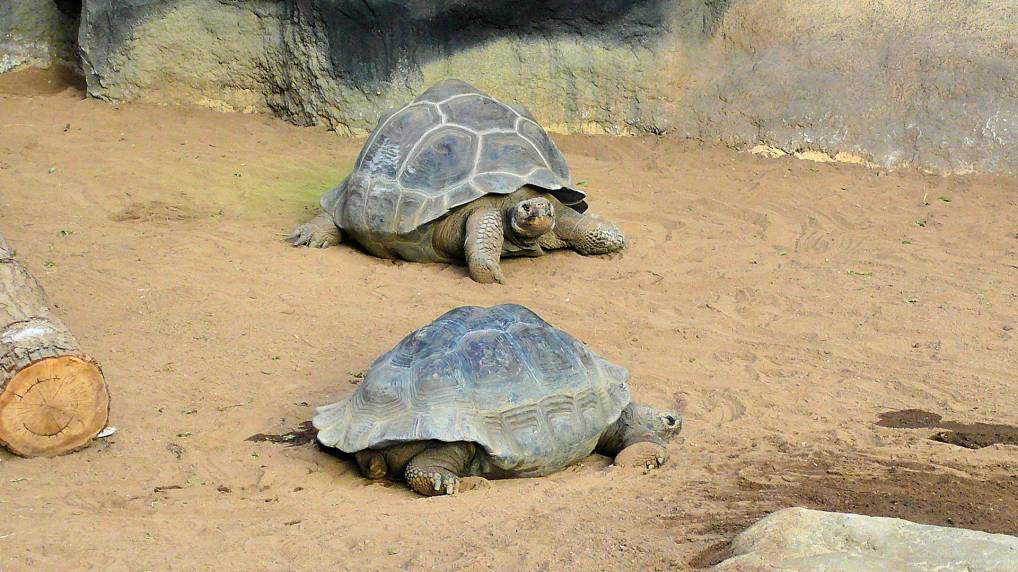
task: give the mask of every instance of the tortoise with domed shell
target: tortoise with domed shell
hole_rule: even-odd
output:
[[[579,461],[594,452],[612,456],[616,464],[652,469],[667,461],[666,441],[680,432],[683,420],[676,414],[631,402],[627,370],[604,359],[571,335],[552,326],[524,306],[509,304],[487,307],[458,307],[404,338],[398,345],[375,361],[354,393],[343,400],[317,409],[313,422],[320,443],[354,455],[363,474],[371,479],[405,479],[412,489],[424,495],[452,494],[475,487],[487,478],[525,477],[547,475]]]
[[[287,238],[292,244],[319,247],[334,246],[349,236],[375,256],[422,262],[450,262],[466,260],[472,279],[484,283],[505,281],[499,262],[502,256],[539,256],[553,249],[570,248],[582,254],[607,254],[624,247],[624,235],[615,224],[584,214],[588,207],[585,193],[572,186],[566,160],[544,130],[524,108],[500,102],[462,81],[450,79],[437,83],[405,107],[382,116],[364,146],[349,177],[321,198],[322,213],[295,229]]]

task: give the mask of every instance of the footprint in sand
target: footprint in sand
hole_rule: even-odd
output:
[[[734,421],[742,417],[746,413],[746,408],[742,401],[732,391],[725,389],[711,390],[706,393],[704,401],[707,408],[708,415],[715,427],[721,427]]]

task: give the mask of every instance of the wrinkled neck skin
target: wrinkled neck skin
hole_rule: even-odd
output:
[[[666,440],[655,431],[649,421],[641,411],[643,407],[630,403],[621,413],[619,419],[607,428],[602,434],[595,449],[598,452],[606,455],[613,456],[634,443],[642,441],[647,441],[666,446]]]

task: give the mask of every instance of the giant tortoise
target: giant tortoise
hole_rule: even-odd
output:
[[[502,256],[541,256],[548,250],[569,247],[583,254],[606,254],[624,247],[624,236],[615,224],[583,214],[587,209],[586,194],[572,186],[567,162],[545,131],[524,108],[503,103],[461,81],[449,79],[436,84],[406,106],[382,116],[361,152],[350,175],[321,199],[322,213],[301,225],[286,238],[295,246],[328,247],[350,236],[375,256],[422,262],[452,262],[466,260],[472,278],[481,283],[505,282],[499,261]]]
[[[370,479],[405,479],[413,490],[425,495],[451,494],[474,487],[487,478],[525,477],[547,475],[579,461],[594,452],[614,457],[616,464],[652,469],[667,461],[666,441],[682,429],[679,415],[631,402],[627,370],[600,357],[571,335],[552,326],[523,306],[507,304],[490,307],[458,307],[411,334],[375,361],[354,393],[342,401],[318,408],[312,421],[321,444],[354,454],[362,473]]]

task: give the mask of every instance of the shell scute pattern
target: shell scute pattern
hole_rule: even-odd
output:
[[[480,93],[474,87],[467,83],[457,79],[446,79],[435,84],[418,97],[416,101],[425,101],[435,103],[440,103],[452,97],[468,93]]]
[[[519,127],[519,131],[522,136],[532,143],[539,154],[547,159],[549,168],[559,177],[569,177],[569,170],[564,158],[561,153],[542,128],[532,121],[522,121]]]
[[[449,188],[465,181],[474,169],[473,159],[478,143],[478,136],[465,129],[450,125],[432,132],[423,140],[413,156],[406,161],[404,170],[400,177],[400,182],[404,187],[417,190],[428,196],[440,196]]]
[[[493,130],[514,131],[519,116],[516,111],[501,103],[489,97],[474,94],[470,94],[450,99],[440,105],[441,109],[448,121],[454,124],[462,125],[481,132]]]
[[[450,354],[433,355],[413,368],[408,386],[410,396],[413,401],[427,404],[431,407],[437,407],[454,402],[464,404],[471,402],[471,396],[465,391],[465,384],[462,376],[463,364],[457,355]]]
[[[474,177],[475,182],[485,188],[493,189],[493,192],[497,194],[510,194],[524,185],[524,178],[516,174],[501,172],[496,173],[487,173],[480,175]]]
[[[418,440],[472,441],[485,448],[495,466],[524,475],[540,475],[583,458],[608,424],[613,423],[630,400],[626,369],[609,363],[567,333],[550,326],[530,310],[513,304],[489,308],[463,307],[451,311],[408,336],[374,363],[354,394],[339,403],[319,408],[314,420],[322,443],[349,452]]]
[[[483,136],[483,143],[477,167],[479,172],[507,171],[513,173],[519,173],[525,177],[547,165],[546,161],[529,141],[515,133],[498,133]]]
[[[411,103],[382,117],[356,161],[353,173],[342,183],[323,197],[321,205],[338,226],[368,240],[389,240],[398,235],[407,235],[458,207],[487,194],[509,194],[526,185],[534,185],[545,189],[579,212],[586,211],[585,193],[571,187],[570,174],[564,158],[544,131],[522,107],[505,104],[458,80],[445,80],[434,85]],[[386,195],[382,200],[372,200],[375,194]]]
[[[439,319],[405,337],[390,353],[388,360],[395,367],[409,368],[416,362],[420,363],[436,354],[442,354],[447,353],[447,349],[464,333],[465,328],[454,319]],[[378,362],[384,362],[388,358],[384,356]]]
[[[597,367],[592,361],[586,368],[582,366],[576,354],[577,352],[571,344],[566,343],[554,332],[536,325],[522,325],[513,329],[513,337],[516,344],[520,347],[523,354],[528,356],[529,364],[546,385],[554,384],[563,389],[576,390],[588,384],[587,372]]]
[[[484,330],[468,333],[454,351],[463,356],[464,366],[472,375],[472,386],[475,400],[481,403],[491,403],[495,408],[501,399],[507,399],[507,406],[518,401],[517,393],[530,389],[528,385],[535,382],[526,367],[521,361],[512,340],[503,332],[495,330]],[[508,380],[512,381],[512,389],[506,393],[502,391]]]
[[[357,166],[358,170],[362,170],[372,176],[382,176],[393,179],[397,176],[401,159],[409,153],[425,133],[432,130],[441,123],[442,119],[435,106],[423,104],[414,104],[392,115],[379,124],[380,126],[367,144]]]

